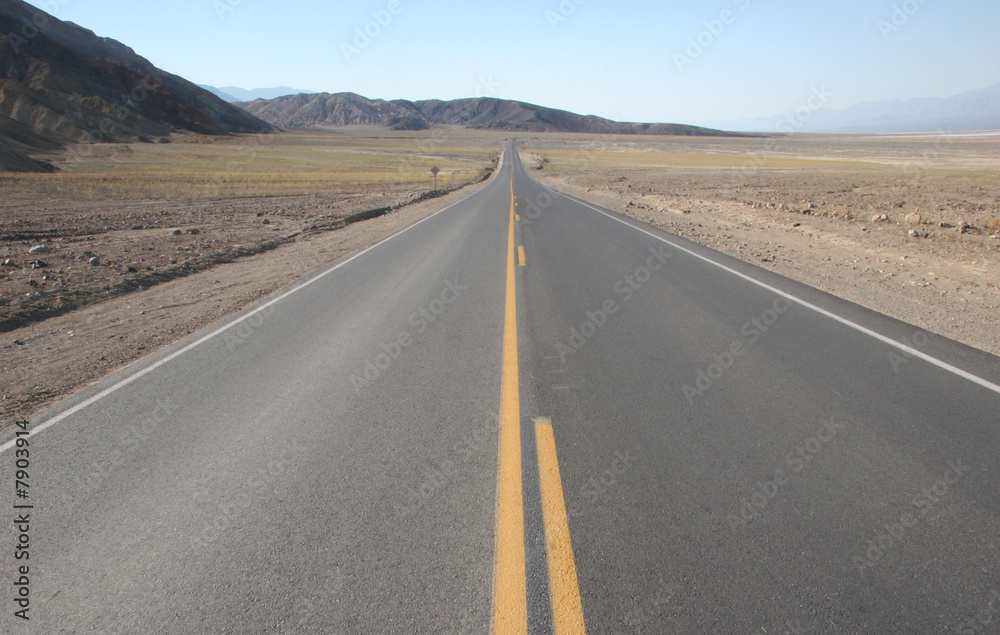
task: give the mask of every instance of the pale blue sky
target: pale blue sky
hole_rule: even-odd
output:
[[[390,9],[390,0],[335,1],[327,0],[181,0],[141,2],[134,0],[47,0],[57,16],[123,42],[160,67],[198,83],[249,88],[283,85],[319,91],[352,91],[372,98],[447,99],[487,94],[621,120],[702,123],[795,111],[820,86],[829,94],[824,106],[838,108],[873,100],[949,95],[1000,83],[1000,1],[987,0],[713,0],[696,2],[605,0],[507,0],[503,2],[432,2],[428,0],[395,0],[398,11],[368,44],[348,57],[342,47],[379,12]],[[688,48],[700,36],[702,49]]]

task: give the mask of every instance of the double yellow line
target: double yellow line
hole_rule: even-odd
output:
[[[512,177],[508,243],[499,454],[493,616],[494,635],[526,634],[528,629],[520,410],[517,336],[515,230],[516,205]],[[551,422],[546,419],[535,419],[543,515],[548,558],[553,625],[558,635],[585,633],[582,607]],[[519,261],[524,262],[522,247]]]

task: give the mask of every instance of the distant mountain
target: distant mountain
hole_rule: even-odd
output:
[[[241,100],[230,94],[216,87],[208,85],[196,84],[201,88],[215,95],[228,103],[234,103]]]
[[[271,99],[283,96],[295,94],[315,94],[315,91],[291,88],[286,86],[282,86],[267,88],[259,88],[249,90],[234,86],[228,86],[220,88],[206,85],[198,85],[230,103],[245,101],[252,101],[258,99]]]
[[[517,101],[488,98],[471,98],[448,101],[434,100],[417,101],[369,99],[353,93],[316,93],[291,95],[268,100],[260,99],[236,104],[257,117],[279,127],[339,126],[360,125],[386,125],[401,129],[420,129],[432,125],[461,125],[467,128],[527,132],[572,132],[577,133],[706,136],[733,136],[730,132],[678,124],[621,123],[590,115],[585,116]]]
[[[819,109],[796,131],[822,133],[860,133],[867,134],[886,133],[991,130],[1000,130],[1000,83],[986,88],[963,93],[947,98],[922,98],[861,103],[841,110]],[[781,125],[787,116],[777,115],[773,117],[751,119],[724,123],[730,129],[768,132],[787,131],[788,125]]]
[[[3,134],[0,150],[0,170],[52,169],[45,164],[27,157],[29,153],[48,152],[64,144],[80,142],[152,140],[179,131],[218,134],[274,131],[271,126],[184,79],[161,70],[120,42],[99,36],[72,23],[62,21],[20,0],[1,0],[0,5],[0,118]],[[44,24],[38,29],[31,24]]]

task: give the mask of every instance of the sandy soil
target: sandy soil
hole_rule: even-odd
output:
[[[928,330],[1000,356],[1000,180],[1000,144],[996,140],[970,139],[887,140],[862,138],[778,140],[589,140],[543,137],[527,142],[524,156],[534,176],[546,184]],[[761,167],[774,157],[808,166],[811,161],[828,162],[821,167]]]

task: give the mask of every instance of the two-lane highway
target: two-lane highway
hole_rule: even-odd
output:
[[[980,632],[1000,622],[1000,474],[1000,360],[545,188],[530,178],[511,144],[492,182],[472,196],[349,258],[343,259],[229,319],[115,374],[31,419],[30,623],[15,618],[12,598],[0,618],[3,632],[576,633],[741,632]],[[0,462],[13,483],[14,448],[7,444]],[[14,580],[14,531],[2,573]]]

